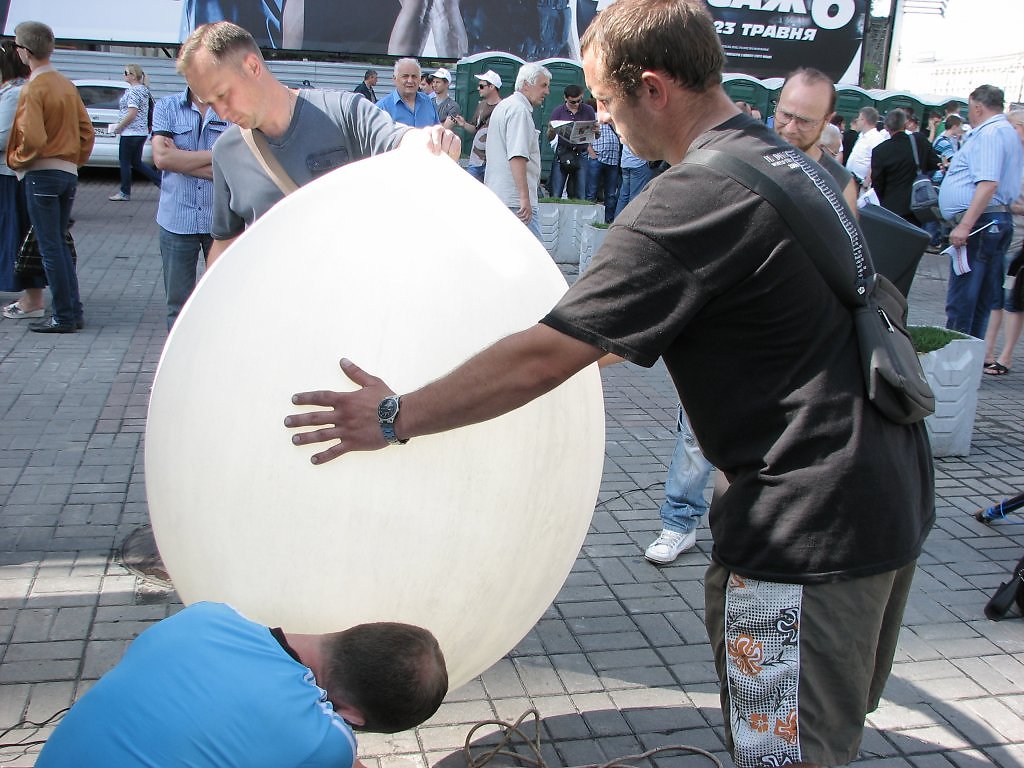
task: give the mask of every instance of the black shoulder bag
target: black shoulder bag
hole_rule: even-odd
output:
[[[916,137],[908,134],[917,172],[911,188],[909,207],[914,216],[922,223],[940,221],[942,217],[938,209],[938,194],[930,179],[923,171],[918,151]]]
[[[887,278],[874,272],[866,247],[855,224],[850,231],[856,245],[852,264],[844,264],[836,257],[828,244],[775,181],[746,161],[715,150],[697,149],[688,153],[683,162],[708,167],[728,176],[771,204],[801,243],[825,281],[840,300],[852,312],[861,355],[862,367],[868,398],[888,419],[899,424],[914,424],[935,411],[935,400],[906,327],[907,305],[904,296]],[[822,179],[818,171],[805,156],[794,150],[788,160],[799,165],[819,188],[841,218],[848,215],[833,187]]]

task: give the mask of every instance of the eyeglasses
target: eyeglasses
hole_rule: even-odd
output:
[[[12,41],[12,44],[15,49],[21,49],[27,51],[31,55],[35,55],[31,49],[27,47]]]
[[[813,119],[797,115],[781,108],[777,108],[775,114],[775,120],[777,124],[784,125],[794,122],[797,128],[802,130],[811,129],[819,125],[824,118]]]
[[[482,82],[477,85],[479,90],[483,90],[492,85],[489,83]]]
[[[125,70],[123,74],[126,76],[132,75],[133,73],[127,70]]]
[[[574,105],[578,105],[582,103],[582,98],[577,98],[579,99],[566,99],[566,103],[569,104]]]

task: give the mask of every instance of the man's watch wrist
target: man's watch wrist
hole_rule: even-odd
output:
[[[403,445],[407,443],[409,439],[399,439],[395,433],[394,428],[394,423],[398,416],[400,409],[401,396],[391,395],[381,400],[378,406],[377,411],[378,418],[383,436],[390,445]]]

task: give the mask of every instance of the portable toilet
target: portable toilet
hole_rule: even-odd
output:
[[[875,100],[868,91],[854,84],[836,84],[836,105],[835,112],[839,114],[845,118],[847,128],[851,128],[851,124],[862,108],[867,106],[876,107]]]
[[[875,97],[878,111],[883,117],[893,109],[898,108],[908,110],[914,114],[920,122],[924,111],[924,105],[920,99],[908,92],[873,89],[868,92]]]
[[[726,92],[733,101],[744,101],[761,113],[763,119],[769,115],[769,91],[760,80],[745,74],[728,73],[723,75],[723,86]]]

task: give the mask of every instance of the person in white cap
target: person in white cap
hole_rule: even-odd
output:
[[[440,68],[433,73],[432,87],[435,95],[435,106],[439,121],[449,130],[457,124],[456,116],[461,116],[461,109],[458,104],[449,93],[451,74],[446,68]]]
[[[469,135],[474,137],[467,167],[467,171],[480,181],[484,181],[486,162],[486,150],[487,130],[491,115],[495,107],[501,100],[500,90],[502,83],[501,77],[491,69],[483,74],[477,74],[479,99],[472,121],[467,121],[460,115],[456,115],[455,123]]]

